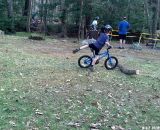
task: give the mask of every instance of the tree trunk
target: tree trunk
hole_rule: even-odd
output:
[[[84,36],[85,32],[85,20],[83,16],[82,21],[82,29],[81,38],[84,39],[84,38],[85,34]]]
[[[26,31],[29,32],[30,32],[30,28],[31,20],[31,10],[32,0],[28,0],[28,5],[27,14],[27,18]]]
[[[13,0],[7,0],[8,8],[8,17],[11,21],[11,32],[14,32],[14,25],[13,12]]]
[[[48,0],[46,0],[45,3],[44,14],[43,18],[44,24],[44,33],[46,36],[47,32],[47,10]]]
[[[63,37],[67,37],[67,33],[66,22],[66,18],[67,12],[65,2],[65,0],[61,0],[61,9],[62,11],[61,16],[62,30],[62,35],[61,36]]]
[[[159,23],[159,27],[158,30],[160,30],[160,9],[159,11],[159,21],[158,19]]]
[[[84,32],[85,34],[84,35],[87,39],[88,35],[88,34],[90,30],[90,28],[92,15],[93,10],[92,12],[93,9],[92,4],[92,0],[88,0],[84,1],[85,3],[84,4],[84,8],[85,8],[87,13],[85,13],[85,20],[84,24],[85,23],[84,28]]]
[[[7,0],[8,8],[8,17],[11,18],[13,17],[13,0]]]
[[[87,7],[87,14],[85,16],[85,23],[86,25],[85,26],[88,31],[90,28],[91,21],[92,15],[92,11],[93,9],[92,4],[92,0],[86,0],[85,4],[84,5],[86,9]]]
[[[62,37],[67,37],[67,33],[66,22],[66,9],[63,9],[63,14],[62,12],[63,18],[61,19],[62,25]]]
[[[23,14],[23,16],[28,16],[28,12],[29,4],[29,0],[25,0],[25,4]]]
[[[158,19],[159,23],[159,27],[158,30],[160,30],[160,8],[159,10],[159,21]],[[160,0],[159,2],[159,7],[160,5]]]
[[[152,19],[153,17],[152,30],[152,37],[154,38],[157,36],[155,35],[158,25],[159,11],[160,6],[159,5],[160,1],[159,0],[155,0],[153,3],[152,12],[153,10],[153,15]]]
[[[79,41],[82,35],[82,30],[83,32],[82,28],[82,25],[83,15],[82,11],[83,13],[83,0],[80,0],[80,15],[79,26],[78,35],[78,39]]]
[[[145,6],[146,17],[147,21],[148,28],[148,32],[151,33],[152,24],[151,24],[149,11],[148,0],[145,0],[144,6]]]
[[[43,23],[43,17],[44,13],[43,15],[44,9],[44,0],[41,0],[40,7],[40,15],[41,23]]]
[[[156,12],[155,16],[156,14],[155,19],[155,23],[154,32],[155,30],[154,34],[155,34],[158,28],[158,24],[160,23],[159,21],[160,7],[160,0],[157,0],[156,8]],[[155,35],[155,37],[156,37],[156,36]]]
[[[129,0],[128,0],[127,13],[128,16],[127,17],[128,21],[130,21],[130,10],[131,12],[130,5],[131,1]]]

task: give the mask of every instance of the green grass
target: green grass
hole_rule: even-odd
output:
[[[144,126],[159,126],[160,118],[160,103],[159,105],[160,97],[160,69],[159,67],[160,61],[150,61],[142,59],[123,59],[128,66],[140,69],[141,73],[140,75],[130,76],[125,75],[117,69],[110,71],[106,71],[105,68],[98,65],[95,72],[91,74],[86,70],[80,69],[77,65],[77,58],[73,57],[68,59],[64,57],[59,57],[38,53],[29,53],[24,47],[28,45],[24,43],[22,38],[18,40],[18,37],[12,40],[13,44],[10,43],[11,39],[2,42],[6,44],[0,44],[0,124],[0,130],[26,130],[31,129],[48,130],[89,130],[92,123],[100,123],[99,129],[104,130],[111,130],[111,126],[119,125],[126,129],[139,130]],[[75,127],[69,124],[74,124],[79,123],[80,127]]]

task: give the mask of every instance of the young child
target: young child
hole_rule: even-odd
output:
[[[93,71],[93,67],[98,59],[99,59],[99,55],[98,55],[100,51],[104,46],[105,45],[111,46],[109,43],[109,36],[108,36],[112,31],[112,27],[109,25],[107,25],[103,27],[102,26],[100,34],[95,43],[94,43],[87,45],[81,46],[80,48],[73,50],[73,53],[75,53],[81,50],[82,49],[89,47],[93,50],[94,50],[95,54],[95,58],[93,60],[91,65],[90,70]]]

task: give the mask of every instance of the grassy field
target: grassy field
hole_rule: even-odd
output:
[[[79,68],[77,64],[77,60],[79,56],[87,52],[87,51],[74,55],[70,53],[72,49],[78,46],[77,44],[69,40],[47,39],[44,41],[29,41],[26,37],[8,36],[0,40],[0,130],[88,130],[92,129],[103,130],[116,130],[116,125],[121,130],[124,128],[127,130],[145,130],[144,127],[160,127],[160,50],[144,50],[135,52],[134,50],[123,50],[113,49],[114,56],[118,57],[119,61],[128,67],[140,70],[140,75],[129,76],[122,73],[117,69],[108,72],[103,66],[103,62],[96,66],[95,70],[92,74],[89,70]]]

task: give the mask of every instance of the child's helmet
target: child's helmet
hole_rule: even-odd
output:
[[[106,25],[101,28],[101,32],[106,33],[107,32],[111,32],[112,31],[112,27],[110,25]]]
[[[109,25],[105,25],[104,29],[105,27],[105,32],[109,32],[112,31],[112,27]]]

